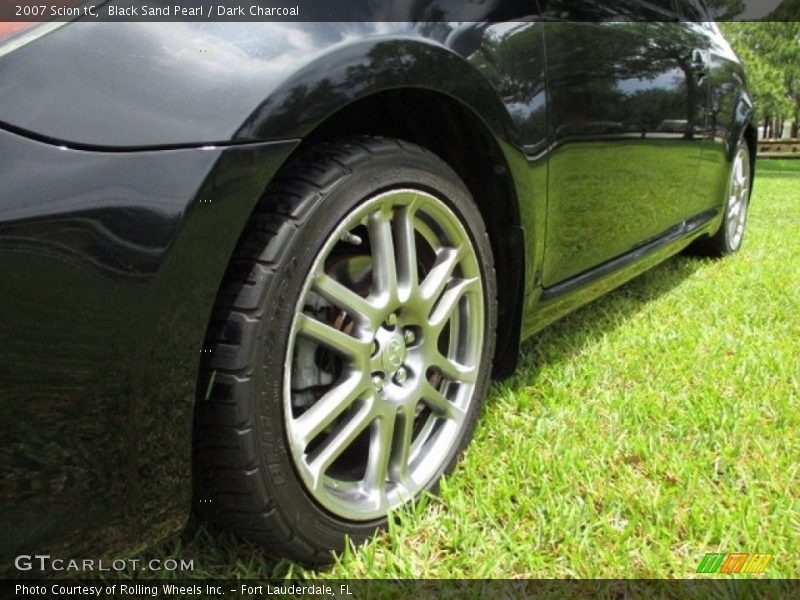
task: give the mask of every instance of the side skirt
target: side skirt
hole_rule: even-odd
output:
[[[719,213],[717,208],[704,211],[667,230],[662,234],[627,253],[555,285],[541,290],[538,300],[533,305],[524,324],[524,338],[529,337],[549,324],[581,306],[601,296],[679,252],[702,234],[710,232]]]

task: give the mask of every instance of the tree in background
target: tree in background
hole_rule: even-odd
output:
[[[760,120],[764,127],[765,137],[781,136],[783,123],[786,118],[793,118],[791,137],[798,137],[798,124],[800,120],[800,22],[731,22],[719,24],[733,48],[746,64],[750,88],[755,99]]]

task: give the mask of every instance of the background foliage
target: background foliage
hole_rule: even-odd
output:
[[[791,137],[798,137],[798,122],[800,122],[800,22],[731,22],[719,24],[734,49],[746,64],[749,84],[756,102],[760,121],[771,136],[778,136],[782,133],[780,124],[786,119],[793,119]]]

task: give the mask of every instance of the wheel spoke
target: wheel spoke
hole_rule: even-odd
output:
[[[462,257],[462,246],[456,248],[443,248],[438,251],[436,262],[429,272],[420,286],[420,295],[428,304],[433,304],[439,298],[453,275],[454,271]]]
[[[300,313],[297,319],[298,333],[330,349],[341,353],[351,358],[358,364],[362,364],[365,360],[368,350],[366,343],[316,319],[304,314]]]
[[[370,399],[362,405],[355,414],[341,424],[334,433],[330,435],[314,453],[314,457],[308,465],[309,469],[314,476],[314,488],[321,484],[323,475],[331,465],[358,437],[375,418],[373,411],[374,400]]]
[[[417,265],[417,255],[413,205],[408,205],[396,213],[395,220],[396,249],[397,253],[397,268],[400,302],[406,302],[419,285]]]
[[[347,312],[353,317],[365,320],[372,329],[382,320],[379,310],[365,298],[361,296],[325,273],[320,273],[315,276],[313,288],[328,301]]]
[[[430,366],[434,367],[441,371],[446,378],[453,381],[472,384],[476,382],[476,368],[473,366],[466,366],[444,356],[437,350],[435,357],[431,361]]]
[[[407,482],[409,478],[409,463],[413,438],[414,420],[414,407],[408,407],[400,413],[396,422],[399,424],[399,430],[393,441],[393,446],[389,466],[389,472],[391,479],[407,488],[409,487]]]
[[[354,374],[329,391],[294,421],[295,430],[291,433],[301,446],[305,447],[334,422],[346,409],[350,407],[363,391],[362,379],[359,374]]]
[[[414,438],[409,452],[410,456],[410,461],[414,459],[425,445],[425,444],[429,442],[433,433],[436,429],[441,416],[441,415],[433,411],[427,417],[423,425],[416,434]]]
[[[746,167],[743,156],[739,155],[737,162],[737,166],[735,178],[738,186],[739,190],[744,190],[747,178],[746,171]]]
[[[458,407],[452,402],[444,396],[444,394],[432,386],[429,382],[424,382],[422,392],[422,398],[437,414],[441,416],[459,423],[463,422],[465,415],[463,410]]]
[[[389,467],[389,462],[392,449],[395,419],[395,414],[389,410],[386,414],[382,415],[373,421],[371,425],[371,433],[368,458],[363,485],[365,490],[373,496],[377,495],[379,504],[386,503],[386,483]]]
[[[479,278],[471,278],[462,280],[458,283],[445,291],[429,318],[429,325],[435,333],[440,332],[447,322],[463,296],[478,289]]]
[[[728,214],[729,219],[733,219],[737,217],[739,213],[740,207],[740,202],[737,197],[732,197],[729,207]]]
[[[394,246],[391,223],[391,208],[384,208],[370,215],[368,219],[368,227],[372,249],[373,273],[373,286],[376,292],[383,297],[384,301],[388,303],[395,299],[397,295],[397,272]]]

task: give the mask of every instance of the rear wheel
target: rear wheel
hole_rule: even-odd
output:
[[[492,257],[484,224],[465,186],[444,162],[420,148],[393,140],[361,138],[324,146],[297,159],[271,187],[242,238],[221,291],[208,342],[213,349],[203,374],[196,426],[196,494],[199,508],[214,521],[247,536],[278,553],[309,562],[324,562],[332,550],[342,550],[345,536],[362,541],[386,522],[388,512],[433,488],[452,467],[471,436],[488,383],[495,338],[496,298]]]
[[[746,141],[742,140],[739,144],[733,159],[726,193],[723,218],[719,230],[711,237],[698,240],[694,248],[701,254],[714,257],[721,257],[735,252],[740,248],[745,231],[747,212],[749,205],[751,186],[751,169],[750,152]]]

